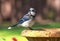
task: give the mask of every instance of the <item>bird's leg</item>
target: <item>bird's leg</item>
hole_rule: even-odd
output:
[[[30,27],[27,27],[31,30],[35,30]]]
[[[31,30],[36,30],[45,31],[45,30],[41,28],[39,29],[34,29],[30,27],[28,28]]]

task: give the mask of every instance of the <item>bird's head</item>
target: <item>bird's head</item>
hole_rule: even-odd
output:
[[[31,11],[36,10],[33,8],[28,9]]]
[[[33,15],[31,16],[35,16],[36,12],[34,11],[37,11],[33,8],[30,8],[28,14]]]

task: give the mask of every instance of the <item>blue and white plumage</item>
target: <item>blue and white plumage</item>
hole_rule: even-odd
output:
[[[34,17],[36,13],[35,14],[35,9],[34,8],[30,8],[28,13],[22,17],[23,18],[19,20],[17,24],[12,26],[8,27],[8,29],[12,29],[10,28],[13,27],[17,25],[18,26],[29,27],[30,28],[34,23]]]

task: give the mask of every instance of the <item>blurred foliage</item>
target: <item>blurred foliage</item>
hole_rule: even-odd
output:
[[[23,30],[27,29],[28,28],[20,27],[12,27],[12,29],[10,30],[8,30],[8,26],[12,24],[8,22],[4,22],[1,26],[0,24],[0,38],[4,38],[8,41],[10,38],[10,41],[11,41],[12,37],[16,37],[18,40],[19,41],[28,41],[25,37],[21,37],[20,35]],[[60,23],[56,22],[55,23],[45,24],[45,25],[37,23],[36,23],[31,27],[35,29],[46,28],[60,28]]]
[[[48,17],[47,15],[48,19],[53,19],[54,15],[54,12],[53,11],[49,11],[48,13]]]

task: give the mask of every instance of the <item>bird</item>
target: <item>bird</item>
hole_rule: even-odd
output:
[[[17,23],[13,25],[8,27],[8,29],[12,29],[12,27],[18,26],[19,27],[20,26],[28,28],[31,30],[33,30],[31,27],[33,26],[35,22],[36,10],[34,8],[30,8],[27,14],[24,15]]]

